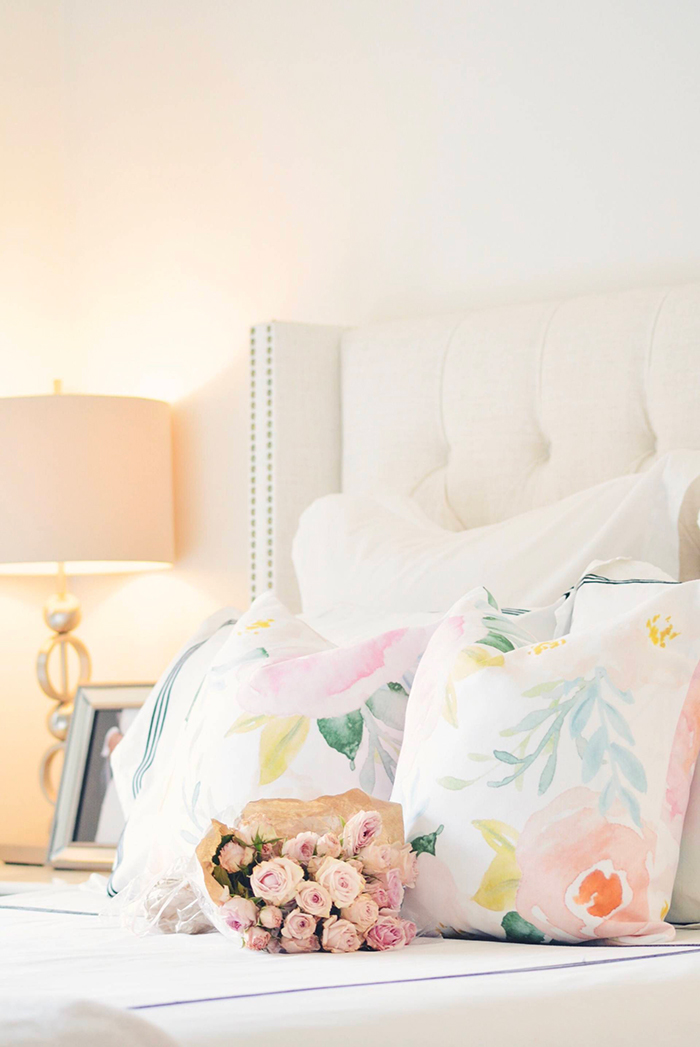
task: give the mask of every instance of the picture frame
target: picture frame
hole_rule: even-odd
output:
[[[80,687],[77,692],[67,740],[48,853],[48,863],[56,869],[84,869],[103,871],[111,869],[125,820],[118,802],[109,764],[109,756],[128,729],[154,686],[150,683],[120,683],[98,684],[89,683]]]

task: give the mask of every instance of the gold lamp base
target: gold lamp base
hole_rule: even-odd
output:
[[[44,606],[44,620],[54,634],[42,645],[37,658],[37,677],[42,690],[56,704],[47,717],[47,725],[50,732],[57,740],[44,754],[40,767],[40,783],[43,794],[50,803],[55,804],[57,791],[52,781],[52,768],[57,755],[63,751],[73,709],[73,702],[78,689],[90,680],[91,672],[90,656],[84,644],[72,631],[79,626],[81,618],[80,604],[75,597],[65,592],[65,572],[62,563],[59,567],[59,593],[49,598]],[[77,654],[78,668],[76,681],[72,686],[70,680],[68,653],[69,647]],[[54,684],[51,674],[52,655],[59,650],[59,680]]]

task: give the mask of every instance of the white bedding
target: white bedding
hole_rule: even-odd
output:
[[[45,1006],[68,998],[98,1001],[140,1016],[185,1047],[269,1044],[275,1035],[288,1047],[311,1047],[332,1042],[375,1047],[397,1044],[418,1045],[438,1039],[442,1047],[474,1042],[494,1047],[601,1044],[630,1045],[664,1043],[665,1047],[686,1047],[696,1041],[700,1028],[697,987],[700,970],[700,931],[682,931],[674,945],[630,948],[599,947],[531,946],[481,941],[418,940],[406,950],[395,954],[313,955],[294,957],[249,954],[217,935],[137,937],[98,916],[104,897],[92,891],[63,888],[0,900],[0,1044],[13,1043],[2,1035],[10,1000],[35,993]]]

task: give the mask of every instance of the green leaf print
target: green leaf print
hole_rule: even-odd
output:
[[[490,630],[485,637],[477,641],[479,644],[493,647],[504,653],[507,653],[515,649],[514,644],[505,636]]]
[[[545,937],[539,930],[526,920],[516,911],[510,911],[503,918],[501,925],[508,941],[531,944],[541,944],[545,941]]]
[[[437,837],[444,831],[444,825],[440,825],[434,832],[417,837],[411,841],[411,848],[414,853],[418,854],[427,853],[434,856]]]
[[[354,769],[354,760],[360,746],[363,734],[363,718],[360,710],[356,710],[343,716],[317,719],[318,728],[328,745],[347,757]]]
[[[408,696],[402,686],[400,692],[390,685],[391,690],[380,687],[367,701],[366,705],[377,719],[393,729],[402,730],[404,726]]]
[[[437,780],[437,784],[449,790],[458,791],[463,789],[474,783],[474,780],[471,781],[458,778],[451,776],[446,776]]]

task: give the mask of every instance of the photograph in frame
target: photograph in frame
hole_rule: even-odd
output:
[[[107,870],[111,868],[125,821],[118,798],[110,764],[111,754],[131,727],[153,684],[86,684],[78,690],[68,736],[48,855],[49,863],[56,868]]]

